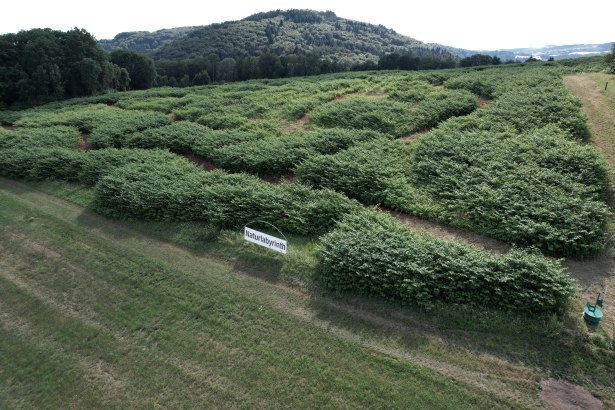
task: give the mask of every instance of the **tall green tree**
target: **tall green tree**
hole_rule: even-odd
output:
[[[146,89],[150,88],[154,85],[157,73],[153,60],[148,56],[133,51],[125,50],[115,50],[110,55],[111,62],[127,70],[130,80],[129,89]]]
[[[126,74],[118,67],[109,62],[108,56],[102,49],[94,37],[84,30],[76,28],[66,32],[56,31],[49,29],[36,29],[0,36],[0,107],[32,105],[69,97],[91,95],[111,89],[120,89],[126,81]]]

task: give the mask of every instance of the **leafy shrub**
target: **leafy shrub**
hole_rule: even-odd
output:
[[[170,124],[171,120],[165,115],[161,113],[153,111],[127,111],[117,110],[117,113],[96,124],[91,134],[89,141],[92,147],[96,149],[103,148],[121,147],[123,138],[128,134],[148,129],[159,127]]]
[[[84,152],[62,148],[48,148],[36,147],[28,148],[20,147],[18,148],[0,149],[0,175],[13,178],[52,179],[60,179],[70,181],[79,181],[78,174],[84,166]]]
[[[495,85],[490,81],[490,79],[483,76],[460,76],[447,80],[444,85],[449,89],[461,89],[469,91],[477,95],[489,98],[495,98]]]
[[[517,245],[535,246],[551,254],[589,254],[600,250],[606,233],[607,207],[601,199],[608,185],[607,167],[594,149],[582,146],[567,138],[565,133],[552,126],[527,135],[496,134],[489,132],[435,132],[420,139],[417,145],[412,170],[418,189],[428,193],[446,209],[450,221]]]
[[[13,131],[8,131],[0,130],[0,149],[13,148],[53,147],[72,148],[77,148],[81,142],[80,134],[78,130],[72,127],[60,126],[51,126],[44,128],[20,128]]]
[[[431,94],[419,103],[417,107],[412,114],[412,119],[413,127],[411,131],[417,131],[427,129],[436,126],[438,123],[451,117],[466,115],[470,113],[476,109],[476,97],[472,94],[466,91],[459,90],[451,91],[448,90]]]
[[[101,212],[114,217],[164,221],[205,221],[224,227],[237,228],[255,219],[264,219],[289,232],[310,235],[326,232],[342,216],[356,208],[355,204],[342,196],[330,191],[314,191],[302,185],[281,185],[275,186],[264,183],[254,177],[242,174],[228,175],[218,171],[206,173],[196,169],[185,160],[160,163],[134,164],[118,168],[100,180],[96,187],[96,208]]]
[[[117,107],[130,110],[139,110],[158,111],[164,113],[169,113],[174,109],[180,107],[187,102],[183,99],[174,97],[160,97],[138,98],[131,96],[131,98],[124,98],[119,100],[116,104]]]
[[[386,203],[388,198],[393,197],[403,198],[407,189],[409,188],[406,176],[409,170],[408,162],[409,156],[402,143],[381,139],[359,144],[333,155],[323,155],[315,156],[303,162],[297,167],[296,172],[299,181],[318,188],[329,188],[370,204]]]
[[[150,149],[153,148],[168,149],[174,152],[181,153],[194,153],[196,141],[208,137],[213,133],[211,129],[198,124],[182,121],[156,128],[150,129],[128,135],[120,142],[123,147]]]
[[[0,125],[9,125],[13,124],[17,121],[18,121],[21,116],[21,112],[19,111],[4,110],[0,110]]]
[[[103,104],[88,105],[82,106],[72,106],[64,103],[54,110],[46,109],[33,109],[24,111],[20,119],[14,123],[18,127],[47,127],[57,125],[63,125],[75,127],[82,132],[90,133],[96,124],[112,115],[116,112],[116,109]]]
[[[484,119],[488,122],[500,122],[511,126],[519,132],[528,132],[546,125],[554,124],[580,138],[586,138],[588,134],[585,117],[581,110],[581,103],[569,94],[563,87],[555,87],[548,85],[516,88],[514,92],[509,92],[502,95],[491,105],[487,109],[477,112],[477,116]]]
[[[514,249],[504,256],[495,256],[466,245],[441,240],[426,234],[418,235],[388,216],[371,211],[347,215],[335,229],[321,238],[320,267],[320,277],[326,285],[338,291],[355,291],[396,301],[430,307],[440,303],[463,304],[494,307],[504,310],[540,313],[558,312],[566,308],[575,290],[573,281],[556,262],[537,254]]]
[[[180,159],[175,155],[167,151],[154,149],[118,149],[110,148],[92,151],[85,153],[85,164],[78,175],[79,181],[84,184],[93,185],[97,183],[102,177],[110,173],[116,168],[130,164],[138,164],[176,162]],[[191,168],[194,169],[194,164]]]
[[[412,109],[407,105],[396,101],[383,99],[369,99],[357,97],[352,97],[320,106],[310,116],[311,121],[316,124],[327,127],[337,126],[346,128],[369,129],[398,136],[433,127],[449,117],[468,114],[476,108],[476,98],[468,91],[450,91],[432,92],[420,97],[416,96],[420,101],[417,106]],[[398,99],[411,99],[407,91],[403,94],[395,94]]]
[[[235,129],[240,128],[247,123],[248,119],[242,115],[236,114],[219,114],[216,113],[212,114],[206,114],[199,117],[197,121],[198,123],[206,126],[213,129]]]
[[[303,131],[281,136],[273,136],[260,139],[253,139],[235,144],[225,146],[215,150],[212,155],[213,162],[226,169],[234,171],[243,171],[263,175],[279,175],[293,171],[294,167],[302,161],[315,155],[334,153],[344,149],[356,143],[384,137],[379,133],[367,130],[346,130],[338,128],[304,132]]]
[[[118,167],[134,163],[156,163],[173,161],[178,160],[177,156],[166,151],[156,150],[126,149],[122,150],[114,149],[105,149],[87,152],[64,148],[48,147],[34,147],[30,148],[19,147],[7,149],[0,149],[0,175],[16,178],[27,178],[39,180],[44,179],[58,179],[90,185],[94,185],[102,177]]]
[[[315,124],[326,127],[337,127],[372,130],[391,135],[400,136],[412,130],[412,125],[407,123],[406,119],[409,117],[410,113],[409,107],[404,104],[394,101],[378,99],[370,99],[358,97],[350,97],[345,99],[331,102],[316,108],[310,116],[311,121]]]

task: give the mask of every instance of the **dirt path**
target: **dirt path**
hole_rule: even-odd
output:
[[[91,150],[92,148],[90,142],[89,144],[89,140],[90,134],[86,133],[81,133],[80,136],[82,141],[79,148],[82,150],[87,151]]]
[[[2,128],[6,130],[13,131],[17,128],[13,125],[7,124],[9,125],[2,125]]]
[[[541,380],[541,396],[543,400],[551,409],[558,410],[599,410],[604,409],[604,405],[594,397],[584,388],[562,380],[553,379]]]
[[[564,83],[571,93],[580,99],[583,105],[583,110],[587,116],[590,133],[590,143],[596,146],[607,161],[611,170],[615,170],[615,101],[607,96],[604,91],[605,81],[614,81],[613,76],[602,73],[593,73],[564,77]],[[565,264],[582,285],[582,297],[589,301],[595,300],[598,293],[603,292],[606,285],[610,290],[604,309],[605,317],[601,326],[611,337],[615,337],[615,299],[612,295],[615,290],[615,250],[611,249],[606,255],[587,261],[566,261]],[[611,233],[614,233],[615,221],[611,220]]]
[[[613,76],[601,73],[592,73],[594,74],[578,75],[564,77],[565,84],[574,95],[581,99],[584,111],[587,116],[591,137],[591,141],[602,153],[607,160],[612,170],[615,170],[615,107],[612,102],[604,93],[604,83],[609,80],[613,81]]]
[[[388,213],[410,227],[413,230],[420,233],[425,232],[445,240],[463,242],[496,254],[502,254],[507,252],[511,249],[510,245],[504,242],[469,231],[442,224],[441,223],[433,222],[414,216],[395,211],[387,210]]]
[[[212,171],[218,168],[214,165],[214,164],[195,154],[177,154],[196,164],[201,167],[206,171]]]

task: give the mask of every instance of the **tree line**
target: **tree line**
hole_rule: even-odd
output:
[[[47,29],[35,29],[0,36],[0,109],[4,106],[14,106],[33,105],[66,98],[93,95],[111,90],[124,90],[129,87],[130,79],[127,70],[112,62],[107,53],[103,51],[94,37],[84,30],[76,29],[64,32]]]
[[[108,53],[103,50],[93,36],[84,30],[75,29],[66,32],[44,29],[36,29],[0,36],[0,108],[5,107],[19,108],[67,98],[93,95],[115,90],[147,89],[158,86],[172,86],[179,87],[265,78],[281,78],[322,74],[349,71],[398,69],[403,70],[416,70],[446,68],[500,63],[494,57],[477,55],[462,59],[460,63],[446,54],[439,56],[431,50],[417,50],[403,54],[391,53],[380,57],[379,61],[370,60],[360,63],[353,63],[330,60],[315,53],[281,55],[266,53],[256,56],[219,58],[217,54],[177,60],[162,59],[154,60],[147,55],[127,50],[118,50]]]

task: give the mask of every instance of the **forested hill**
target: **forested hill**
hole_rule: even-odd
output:
[[[169,29],[163,29],[152,32],[145,31],[125,32],[117,34],[112,40],[100,40],[99,43],[105,51],[110,52],[117,50],[129,50],[144,53],[149,53],[168,43],[193,31],[200,27],[180,27]]]
[[[155,59],[184,59],[216,54],[219,58],[257,56],[270,53],[278,56],[316,54],[323,58],[343,63],[354,64],[369,61],[377,62],[379,57],[389,53],[410,54],[417,56],[432,56],[439,59],[453,58],[452,54],[440,48],[431,46],[396,32],[383,26],[354,21],[338,17],[332,12],[319,12],[308,10],[294,10],[282,11],[278,10],[253,15],[242,20],[209,25],[186,31],[176,29],[176,31],[163,30],[152,33],[122,33],[113,40],[105,40],[101,43],[108,50],[118,47],[144,51],[143,44],[161,44],[158,48],[149,48]],[[169,39],[169,34],[175,34],[175,39]],[[138,50],[135,46],[143,47]]]

